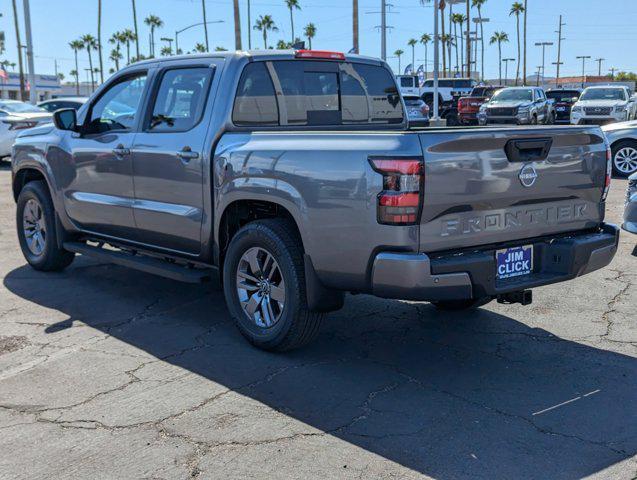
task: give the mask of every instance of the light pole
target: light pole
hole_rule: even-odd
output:
[[[473,21],[476,25],[476,31],[479,24],[480,28],[481,58],[481,65],[480,72],[482,81],[484,81],[484,35],[483,24],[490,22],[490,18],[474,18]],[[477,52],[476,57],[477,59]]]
[[[173,38],[165,37],[161,37],[160,40],[163,41],[167,42],[168,44],[169,49],[171,52],[172,54],[172,43],[174,40]]]
[[[179,53],[178,35],[183,32],[191,28],[198,26],[204,25],[204,22],[200,22],[193,24],[176,31],[175,32],[175,53]],[[215,20],[217,21],[213,21],[205,22],[205,24],[215,24],[224,23],[224,21],[222,20]]]
[[[534,44],[536,45],[534,46],[541,46],[542,48],[542,66],[541,64],[542,70],[542,75],[544,78],[545,74],[545,50],[547,46],[551,46],[555,44],[552,42],[538,42]],[[538,77],[538,82],[539,80],[539,75]]]
[[[540,85],[540,75],[544,66],[540,65],[538,66],[537,66],[536,81],[536,86],[539,87]]]
[[[513,58],[506,58],[502,60],[505,64],[505,77],[504,86],[508,86],[508,63],[517,60]]]
[[[598,58],[594,61],[598,62],[598,76],[602,77],[601,76],[602,64],[603,61],[605,61],[605,58]]]
[[[434,0],[434,57],[433,80],[434,95],[433,102],[434,111],[433,118],[434,123],[440,122],[439,111],[439,48],[440,44],[439,33],[439,0]]]
[[[584,88],[585,80],[585,63],[587,59],[591,59],[593,57],[589,56],[579,56],[575,57],[579,60],[582,60],[582,78],[581,87]]]

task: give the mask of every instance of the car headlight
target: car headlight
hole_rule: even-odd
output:
[[[573,112],[571,113],[577,113],[582,112],[582,107],[580,106],[573,106],[571,111]]]
[[[626,112],[627,108],[627,105],[619,105],[615,107],[615,112],[619,113],[623,113]]]
[[[486,104],[484,104],[479,107],[479,113],[486,113],[487,108]]]
[[[522,107],[518,107],[518,115],[528,115],[530,112],[530,107],[528,106],[520,106]]]

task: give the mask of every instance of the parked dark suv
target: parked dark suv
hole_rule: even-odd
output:
[[[555,123],[561,123],[570,124],[570,116],[572,107],[578,100],[581,94],[581,89],[550,89],[546,91],[546,95],[549,100],[553,100],[555,113]]]

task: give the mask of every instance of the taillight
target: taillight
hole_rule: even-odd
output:
[[[419,157],[389,158],[374,157],[369,159],[373,169],[383,175],[383,189],[378,195],[378,222],[382,224],[395,225],[412,225],[418,223],[423,198],[424,182],[423,159]]]
[[[605,183],[602,195],[602,201],[605,201],[607,197],[610,190],[611,183],[612,163],[612,151],[609,145],[607,145],[606,155],[607,159],[605,181]]]

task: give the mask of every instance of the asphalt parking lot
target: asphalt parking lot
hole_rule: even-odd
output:
[[[41,274],[26,267],[14,231],[14,205],[10,192],[10,171],[5,161],[0,171],[0,479],[118,478],[321,479],[495,479],[637,479],[637,259],[634,255],[637,238],[624,233],[618,254],[610,267],[569,283],[536,289],[534,304],[528,307],[491,304],[473,313],[440,313],[427,304],[380,300],[366,296],[349,296],[344,310],[329,317],[318,340],[305,349],[284,355],[268,354],[248,346],[229,320],[221,292],[209,286],[192,286],[81,258],[62,274]],[[607,212],[609,221],[620,222],[626,181],[614,179]]]

